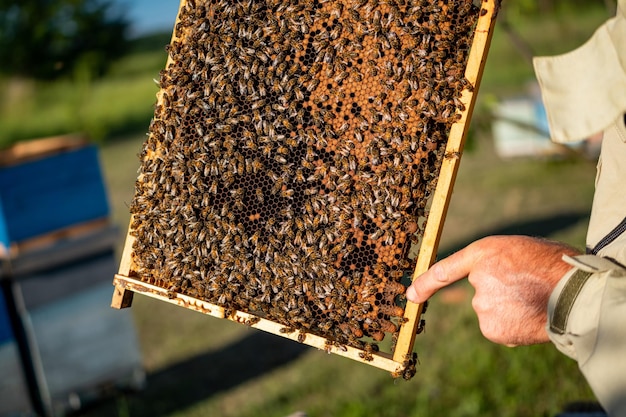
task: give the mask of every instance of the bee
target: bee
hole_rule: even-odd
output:
[[[456,106],[458,110],[462,112],[463,111],[466,109],[465,105],[458,97],[454,97],[453,100],[454,105]]]
[[[459,159],[461,156],[460,152],[446,152],[444,156],[447,159]]]
[[[347,122],[345,122],[338,128],[337,133],[340,135],[344,133],[350,128],[350,124]]]
[[[317,78],[314,78],[309,81],[306,88],[308,92],[311,92],[315,90],[318,86],[320,82],[321,81]]]
[[[255,51],[255,55],[263,64],[267,64],[269,60],[269,58],[262,50],[258,49],[256,50]]]
[[[316,75],[321,69],[322,67],[322,63],[320,62],[314,62],[311,66],[308,71],[308,74],[312,77]]]
[[[285,118],[284,117],[281,121],[281,123],[286,129],[290,130],[294,130],[294,126],[289,119]]]
[[[363,77],[361,74],[355,71],[354,70],[351,74],[350,80],[356,83],[360,83],[362,81]]]
[[[292,189],[285,189],[281,191],[280,195],[284,198],[293,198],[294,192],[294,190]]]
[[[390,44],[393,48],[397,50],[401,50],[401,43],[399,38],[395,32],[391,31],[389,31],[386,36]]]
[[[355,116],[355,120],[356,120],[358,124],[358,128],[363,131],[366,131],[369,127],[369,123],[365,117],[360,114],[359,114]]]
[[[295,225],[299,231],[303,231],[305,230],[305,226],[304,221],[301,217],[298,217],[294,219],[294,221]]]
[[[322,95],[318,97],[313,99],[314,104],[318,105],[318,106],[325,102],[329,99],[329,96],[327,95]]]
[[[297,101],[303,101],[305,97],[305,95],[303,91],[299,88],[294,88],[293,93]]]
[[[333,95],[335,97],[340,100],[345,98],[345,94],[341,89],[337,88],[332,88],[329,90],[329,94]],[[333,116],[334,118],[334,115]]]
[[[362,143],[363,141],[363,130],[359,128],[355,129],[354,130],[354,138],[355,138],[357,142]]]
[[[391,61],[386,61],[384,66],[385,72],[385,76],[389,78],[393,77],[394,73],[393,64]]]
[[[378,345],[377,345],[373,343],[366,343],[362,352],[359,353],[359,357],[366,361],[371,361],[374,359],[373,355],[377,352],[378,352]]]
[[[279,330],[280,333],[283,334],[287,334],[292,333],[296,330],[294,328],[290,327],[281,327]]]
[[[296,169],[294,178],[296,182],[301,183],[302,183],[306,182],[306,178],[304,176],[304,172],[302,168],[297,168],[299,169]]]
[[[285,62],[281,62],[276,68],[276,74],[278,77],[282,77],[285,73],[287,69],[287,63]]]
[[[350,156],[355,147],[354,143],[349,141],[348,141],[339,149],[339,153],[343,156],[346,157]]]
[[[383,233],[384,235],[384,231],[382,228],[378,228],[380,229],[376,229],[370,236],[370,239],[375,241],[382,237]]]
[[[255,195],[259,203],[263,204],[265,200],[264,195],[262,188],[258,187],[260,188],[256,188],[255,193]]]
[[[385,122],[392,122],[391,107],[390,105],[386,105],[381,108],[382,121]]]
[[[337,83],[340,83],[344,81],[344,80],[350,76],[349,72],[345,71],[339,73],[334,77],[334,81]]]
[[[357,169],[357,161],[355,156],[354,155],[350,155],[347,157],[348,165],[348,169],[353,172],[355,172]]]

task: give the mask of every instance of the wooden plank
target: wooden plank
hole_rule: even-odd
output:
[[[117,274],[114,279],[115,289],[123,289],[127,291],[140,293],[147,296],[221,319],[226,319],[293,340],[322,350],[365,363],[390,372],[400,374],[403,370],[403,361],[397,362],[392,359],[391,355],[381,352],[372,353],[370,357],[362,350],[347,346],[334,344],[325,338],[311,333],[303,333],[292,330],[283,325],[252,314],[240,311],[235,311],[228,315],[223,307],[179,293],[172,294],[163,288]]]
[[[131,213],[128,231],[126,236],[119,268],[118,274],[122,276],[129,276],[133,268],[132,254],[133,250],[133,244],[135,240],[131,233],[131,228],[130,226],[133,222],[133,217]],[[117,309],[128,308],[132,306],[133,292],[126,289],[123,286],[115,285],[115,289],[112,298],[111,307]],[[156,106],[163,105],[163,93],[161,89],[159,89],[156,94]],[[180,0],[179,8],[175,22],[175,26],[179,22],[180,10],[183,5],[185,0]],[[165,66],[167,69],[173,62],[170,54],[168,54],[167,60]],[[172,33],[171,42],[177,40],[174,30]],[[137,179],[141,182],[141,174]],[[2,249],[0,245],[0,254]]]
[[[127,233],[118,272],[119,275],[124,276],[129,276],[133,268],[132,257],[133,246],[134,238],[129,231],[131,230],[130,225]],[[133,296],[133,291],[127,290],[124,286],[115,284],[115,289],[112,298],[111,307],[117,309],[128,308],[132,306]],[[130,222],[132,225],[132,215]]]
[[[122,309],[131,307],[133,299],[134,292],[121,285],[115,285],[115,289],[113,295],[111,303],[111,307],[115,309]]]
[[[460,161],[461,156],[482,75],[496,20],[496,14],[499,0],[483,0],[481,11],[477,24],[465,74],[466,77],[474,87],[472,92],[465,90],[461,98],[465,106],[465,111],[461,113],[461,119],[452,126],[439,175],[420,249],[416,266],[413,275],[413,279],[426,272],[435,259],[440,239]],[[398,361],[407,354],[412,351],[423,305],[408,302],[404,312],[406,321],[401,327],[394,355],[394,360]]]
[[[87,137],[82,134],[70,134],[25,141],[18,143],[6,149],[0,150],[0,166],[8,166],[23,163],[35,159],[42,158],[60,152],[78,148],[84,146],[88,143]]]
[[[130,273],[133,269],[132,257],[133,245],[135,239],[130,232],[130,225],[127,233],[125,241],[118,273],[124,276],[130,276]],[[130,221],[132,224],[132,215]]]
[[[96,221],[78,225],[74,228],[65,229],[59,233],[54,232],[36,239],[31,245],[28,241],[26,246],[14,245],[10,254],[4,261],[3,266],[0,270],[0,279],[11,278],[18,279],[23,276],[47,269],[51,269],[63,264],[111,250],[114,246],[119,236],[119,229],[115,226],[111,225],[109,219],[100,219]]]
[[[134,238],[131,234],[130,223],[126,237],[118,273],[123,276],[129,276],[132,269],[132,255]],[[133,296],[134,292],[126,289],[123,285],[117,285],[114,283],[115,288],[112,296],[111,307],[117,309],[129,308],[132,306]],[[132,215],[130,222],[132,225]]]
[[[111,226],[109,217],[104,217],[75,224],[18,242],[13,243],[9,253],[11,259],[15,261],[17,258],[29,256],[29,253],[42,252],[55,246],[62,241],[80,240],[81,238],[107,230],[109,232],[118,229]],[[108,237],[105,241],[98,242],[98,244],[109,244],[110,241]]]

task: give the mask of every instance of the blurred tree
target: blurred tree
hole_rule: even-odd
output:
[[[616,0],[506,0],[502,3],[510,9],[517,13],[529,15],[550,13],[562,8],[569,8],[582,9],[597,4],[603,4],[609,13],[614,12],[616,5]]]
[[[498,19],[500,26],[504,31],[512,44],[528,64],[532,67],[532,61],[534,54],[531,46],[516,30],[510,19],[510,14],[533,16],[550,13],[553,15],[558,14],[557,10],[560,8],[572,8],[582,10],[586,7],[603,4],[607,11],[607,17],[614,15],[616,7],[616,0],[596,0],[592,1],[586,0],[506,0],[503,9],[499,14]]]
[[[129,23],[120,10],[115,10],[110,0],[0,0],[0,74],[49,79],[72,73],[78,70],[82,72],[88,71],[93,76],[103,75],[111,61],[125,52],[127,48]]]

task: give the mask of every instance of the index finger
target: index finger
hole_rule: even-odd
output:
[[[416,303],[423,303],[439,290],[468,276],[472,268],[475,257],[470,254],[471,250],[467,247],[433,264],[429,269],[414,280],[407,290],[406,296],[409,301]]]

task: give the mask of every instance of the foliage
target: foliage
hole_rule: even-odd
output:
[[[535,16],[542,14],[557,12],[561,10],[583,10],[600,5],[604,5],[606,8],[611,7],[615,4],[615,0],[504,0],[503,4],[505,8],[512,12],[524,15]]]
[[[158,87],[152,79],[158,79],[160,70],[165,65],[166,55],[164,49],[166,42],[157,44],[151,49],[126,55],[112,64],[106,77],[95,79],[85,76],[76,76],[53,81],[14,78],[4,80],[0,79],[0,149],[20,141],[74,132],[82,132],[95,141],[101,142],[129,132],[146,132],[154,109],[155,97]],[[129,46],[134,49],[134,42]]]
[[[51,79],[78,71],[91,75],[102,75],[112,60],[118,57],[126,50],[129,22],[120,14],[114,12],[111,1],[96,0],[0,0],[0,60],[3,64],[0,70],[6,75]]]

